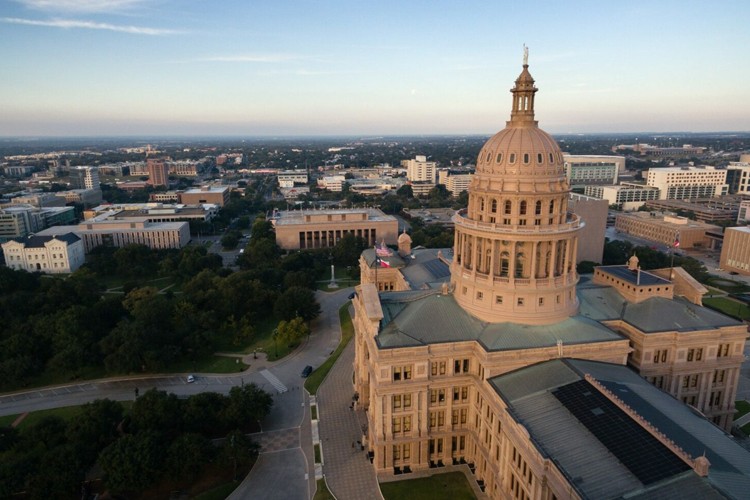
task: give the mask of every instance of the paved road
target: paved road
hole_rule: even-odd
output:
[[[347,300],[353,288],[345,288],[332,293],[317,292],[317,296],[322,313],[311,325],[312,335],[297,351],[273,364],[249,355],[243,359],[250,367],[243,372],[231,375],[196,374],[196,381],[188,385],[185,375],[168,375],[97,380],[0,395],[0,416],[60,407],[79,405],[98,399],[133,400],[136,386],[141,394],[152,387],[184,396],[210,391],[227,394],[232,387],[247,383],[255,383],[274,395],[274,404],[269,415],[262,423],[262,432],[253,437],[262,444],[261,458],[231,498],[310,499],[315,493],[314,465],[309,416],[309,404],[300,373],[306,364],[317,368],[335,350],[341,338],[338,310]]]

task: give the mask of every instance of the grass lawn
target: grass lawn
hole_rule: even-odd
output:
[[[750,412],[750,402],[748,402],[743,400],[739,400],[735,402],[736,412],[734,418],[737,419],[741,417]]]
[[[440,474],[425,478],[390,482],[380,484],[381,491],[385,500],[438,500],[443,499],[448,500],[477,499],[464,474],[460,472],[452,472],[450,473]]]
[[[730,293],[741,293],[745,292],[750,291],[750,287],[742,282],[734,281],[734,280],[716,277],[711,277],[706,284],[717,288]]]
[[[227,342],[218,346],[217,350],[221,352],[249,354],[256,350],[267,353],[268,360],[276,360],[284,357],[294,350],[297,346],[289,346],[281,342],[276,345],[273,338],[273,331],[278,325],[279,321],[271,317],[254,324],[255,334],[252,342],[248,345],[237,347],[239,346],[233,345],[227,338]]]
[[[206,373],[230,373],[242,371],[249,366],[244,364],[240,358],[229,357],[225,356],[208,356],[208,357],[196,360],[184,360],[171,365],[164,371],[175,373],[195,372]]]
[[[723,297],[715,297],[711,298],[707,298],[703,299],[703,305],[719,311],[727,315],[741,320],[750,319],[750,308],[746,305],[744,303]]]
[[[321,463],[321,457],[320,444],[316,444],[314,445],[315,463],[317,464]]]
[[[335,499],[328,489],[324,479],[317,479],[317,489],[313,500],[335,500]]]
[[[18,429],[34,425],[44,418],[50,416],[56,416],[61,418],[67,422],[77,417],[82,412],[82,406],[69,406],[45,410],[41,410],[29,413],[25,419],[19,424]],[[19,414],[0,417],[0,427],[9,426],[14,422]],[[126,413],[132,405],[132,401],[120,401]]]
[[[309,393],[314,395],[322,382],[352,337],[354,332],[352,321],[348,311],[349,301],[339,309],[339,314],[341,326],[342,337],[339,345],[332,355],[319,367],[312,372],[305,382],[305,388]]]

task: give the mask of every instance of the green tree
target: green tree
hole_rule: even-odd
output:
[[[288,321],[280,321],[277,327],[277,337],[279,341],[284,342],[289,345],[296,344],[309,335],[310,331],[309,327],[301,317],[296,317]]]
[[[220,463],[232,466],[234,471],[234,479],[237,480],[237,471],[239,466],[249,465],[250,461],[259,454],[259,446],[243,433],[237,429],[228,434],[222,443],[219,453],[219,459]]]
[[[114,492],[141,491],[148,487],[159,477],[165,451],[163,444],[157,435],[151,432],[143,432],[135,435],[125,435],[103,450],[98,461],[104,473],[104,481],[107,487]]]
[[[367,245],[364,239],[351,233],[347,233],[340,239],[332,249],[332,253],[335,263],[342,266],[353,266],[357,265],[360,256],[363,250],[367,249]]]
[[[318,316],[321,313],[320,306],[315,298],[314,292],[308,288],[294,286],[284,291],[279,297],[274,306],[274,315],[281,320],[290,320],[296,317],[300,317],[306,321],[310,321]]]
[[[166,460],[166,471],[170,478],[185,480],[197,476],[206,463],[211,461],[214,450],[210,441],[205,437],[199,434],[191,433],[187,433],[179,436],[171,443],[167,451]]]
[[[182,404],[175,394],[154,389],[150,389],[140,396],[133,404],[130,411],[130,422],[131,428],[138,432],[149,431],[167,432],[173,436],[182,430]]]
[[[577,266],[577,270],[578,274],[590,274],[594,272],[594,268],[601,264],[591,261],[584,260],[580,262]]]
[[[273,399],[271,395],[253,383],[238,387],[236,386],[230,389],[228,404],[226,406],[224,414],[224,420],[229,428],[242,428],[246,427],[250,424],[259,422],[269,414],[273,403]]]
[[[123,419],[123,406],[118,402],[106,399],[86,403],[82,408],[81,414],[69,422],[66,431],[67,441],[77,446],[82,457],[83,463],[92,465],[101,450],[116,440],[118,436],[117,428]]]

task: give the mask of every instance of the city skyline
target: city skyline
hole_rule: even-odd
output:
[[[506,122],[511,87],[522,63],[523,43],[530,47],[529,65],[541,89],[537,96],[542,126],[551,133],[672,132],[748,131],[750,69],[741,64],[750,36],[741,24],[750,12],[750,3],[725,1],[720,9],[698,2],[632,2],[625,5],[604,5],[582,0],[571,4],[470,2],[466,4],[320,2],[256,5],[230,0],[216,5],[198,1],[142,0],[12,0],[0,6],[0,33],[6,42],[0,48],[6,68],[0,82],[0,136],[227,135],[297,135],[490,134]]]

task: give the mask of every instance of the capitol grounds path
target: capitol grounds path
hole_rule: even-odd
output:
[[[251,437],[261,445],[261,455],[248,476],[228,498],[233,499],[255,498],[274,499],[311,499],[316,492],[315,465],[309,398],[300,374],[305,366],[319,367],[338,346],[341,336],[338,310],[348,300],[353,288],[343,288],[331,293],[317,292],[316,296],[321,306],[321,315],[311,323],[312,334],[296,351],[276,362],[253,358],[253,354],[243,356],[243,362],[250,367],[236,374],[195,374],[196,382],[188,384],[184,375],[160,375],[110,378],[9,393],[0,395],[0,416],[20,414],[52,408],[81,405],[102,398],[122,401],[133,400],[136,387],[142,393],[154,387],[183,397],[207,391],[228,394],[232,387],[252,382],[274,395],[274,404],[270,413],[261,424],[262,431]],[[333,418],[333,397],[350,401],[353,394],[351,379],[353,350],[349,357],[343,356],[330,372],[344,371],[348,373],[348,384],[341,382],[342,395],[328,396],[331,406],[320,406],[319,413]],[[372,492],[380,498],[374,472],[362,451],[357,457],[360,464],[366,467],[371,477]],[[335,447],[327,452],[323,443],[324,458],[333,460],[329,479],[340,477],[335,467]],[[328,385],[336,383],[338,377],[329,375],[318,392],[324,394]],[[349,498],[366,498],[361,490],[352,496],[336,496],[341,500]],[[339,406],[351,417],[356,414],[342,402]],[[347,433],[348,458],[352,458],[351,442]]]

